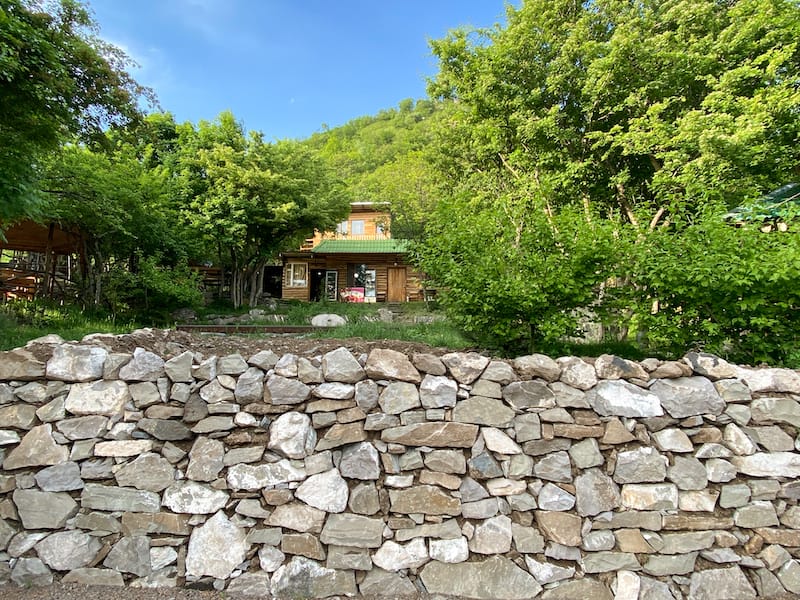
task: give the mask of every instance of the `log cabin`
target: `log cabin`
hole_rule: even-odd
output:
[[[316,232],[298,251],[282,253],[283,274],[282,283],[282,298],[305,301],[382,302],[398,303],[423,299],[420,276],[407,261],[408,241],[392,238],[389,226],[390,214],[386,205],[367,202],[351,203],[351,212],[347,220],[342,221],[333,232]]]

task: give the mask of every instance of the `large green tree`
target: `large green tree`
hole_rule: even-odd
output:
[[[101,139],[103,130],[110,126],[128,124],[139,116],[138,100],[146,91],[133,80],[126,69],[130,62],[120,50],[97,37],[94,24],[85,6],[77,0],[58,0],[44,4],[35,0],[0,0],[0,163],[0,222],[35,213],[40,199],[36,183],[46,157],[75,135],[86,141]]]
[[[601,275],[607,280],[614,278],[651,306],[665,288],[640,278],[656,270],[668,239],[688,270],[696,266],[686,258],[697,245],[683,237],[687,227],[789,181],[800,176],[800,11],[794,0],[525,0],[519,8],[508,7],[508,26],[481,31],[458,30],[431,44],[441,66],[429,89],[433,99],[453,100],[453,109],[440,126],[435,161],[454,198],[491,197],[495,202],[463,205],[442,202],[428,239],[427,256],[441,262],[437,255],[461,256],[453,237],[480,221],[494,222],[497,239],[516,239],[516,209],[505,200],[505,189],[527,190],[536,199],[527,210],[540,212],[526,220],[523,229],[564,228],[559,222],[565,213],[581,221],[572,234],[590,239],[599,217],[614,225],[620,247]],[[527,246],[530,295],[542,294],[538,281],[551,278],[544,255],[554,252],[552,244]],[[473,293],[487,299],[496,293],[498,307],[505,290],[494,291],[492,278],[473,276]],[[517,264],[508,260],[503,245],[487,240],[485,262]],[[517,318],[521,327],[549,314],[531,304]],[[662,303],[676,314],[687,313],[692,296],[683,294],[684,302]],[[551,302],[569,312],[579,307],[554,291]],[[450,287],[450,304],[457,307],[465,289]],[[737,257],[731,248],[711,261],[721,265]],[[655,249],[650,235],[661,227],[666,234]],[[455,313],[462,320],[475,314],[466,306]],[[573,277],[570,259],[565,259],[564,278]],[[558,253],[571,247],[565,240],[554,245]],[[444,271],[431,271],[444,284]],[[765,281],[750,281],[752,291]],[[753,235],[746,227],[735,235]],[[724,244],[709,245],[722,253]],[[712,205],[718,212],[706,217]]]

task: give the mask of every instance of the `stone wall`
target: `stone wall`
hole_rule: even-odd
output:
[[[356,357],[343,347],[318,357],[279,356],[267,349],[252,356],[203,357],[173,344],[160,356],[138,347],[132,355],[109,351],[101,335],[79,344],[52,343],[0,354],[0,580],[35,586],[56,580],[109,585],[214,587],[235,594],[291,596],[445,594],[479,598],[703,599],[764,597],[800,592],[800,457],[798,446],[800,375],[791,370],[741,368],[709,355],[689,354],[683,361],[634,363],[609,355],[590,360],[532,355],[505,362],[470,353],[406,355],[387,349]]]

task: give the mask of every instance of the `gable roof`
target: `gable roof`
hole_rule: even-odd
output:
[[[312,249],[310,253],[317,254],[351,253],[354,254],[400,254],[408,252],[408,240],[400,239],[383,239],[381,240],[324,240]]]

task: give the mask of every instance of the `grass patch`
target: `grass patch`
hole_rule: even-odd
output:
[[[110,317],[99,314],[86,314],[76,307],[52,305],[40,302],[13,302],[0,306],[0,350],[7,350],[23,346],[30,340],[52,333],[59,335],[66,340],[79,340],[86,335],[93,333],[128,333],[139,326],[133,322],[116,322]]]
[[[344,326],[314,332],[309,336],[317,338],[343,338],[356,337],[368,340],[397,340],[422,343],[435,347],[444,347],[456,350],[471,349],[475,347],[474,342],[468,338],[458,329],[446,321],[437,321],[427,324],[414,324],[371,322],[352,322]]]

